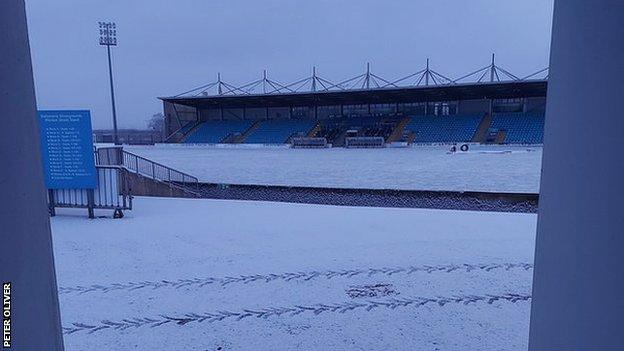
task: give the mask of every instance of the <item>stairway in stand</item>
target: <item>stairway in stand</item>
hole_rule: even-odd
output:
[[[262,122],[262,120],[257,120],[234,141],[232,142],[235,143],[244,143],[248,136],[252,133],[259,127]]]
[[[394,142],[399,140],[402,138],[405,127],[410,121],[411,120],[409,117],[405,117],[407,118],[404,118],[397,124],[392,132],[386,141],[388,143]]]
[[[314,126],[314,128],[309,131],[307,135],[307,137],[315,137],[321,129],[321,125],[322,124],[318,123]]]
[[[488,113],[487,112],[481,121],[473,137],[472,142],[476,142],[481,143],[485,142],[488,135],[488,131],[490,127],[492,120],[492,115]]]

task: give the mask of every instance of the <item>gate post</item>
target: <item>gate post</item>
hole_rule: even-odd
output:
[[[57,214],[55,212],[56,202],[55,198],[54,191],[53,189],[48,189],[48,201],[49,213],[51,217],[53,217]]]
[[[94,197],[94,189],[87,189],[88,213],[88,217],[91,219],[95,218],[94,211],[95,204]]]

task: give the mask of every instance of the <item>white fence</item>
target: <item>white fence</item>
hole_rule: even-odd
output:
[[[292,139],[292,148],[324,148],[328,147],[327,139],[323,137],[318,138],[306,137],[298,137]]]
[[[385,141],[383,137],[347,137],[345,140],[345,148],[381,148],[385,147]]]
[[[109,209],[114,210],[114,218],[121,218],[123,215],[123,210],[132,210],[132,198],[126,169],[119,166],[96,166],[97,176],[97,187],[94,189],[48,189],[48,204],[50,213],[53,217],[56,213],[56,208],[86,208],[90,218],[94,218],[94,209]]]

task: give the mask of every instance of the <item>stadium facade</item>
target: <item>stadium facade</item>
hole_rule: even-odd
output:
[[[242,86],[236,86],[222,81],[219,75],[217,81],[172,97],[162,97],[168,141],[188,143],[239,143],[272,144],[291,143],[294,139],[308,138],[323,139],[333,146],[343,146],[348,138],[376,138],[384,143],[443,143],[464,142],[538,144],[542,142],[547,83],[547,77],[535,78],[539,74],[547,74],[547,68],[521,79],[498,66],[492,61],[491,65],[454,80],[440,74],[426,66],[423,70],[394,81],[390,81],[371,73],[369,65],[363,74],[338,83],[317,76],[314,69],[311,76],[285,85],[268,78],[265,71],[262,78]]]

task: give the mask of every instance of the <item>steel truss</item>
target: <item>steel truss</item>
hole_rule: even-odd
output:
[[[548,80],[549,76],[549,67],[547,67],[521,78],[521,80],[539,79]]]
[[[267,71],[263,70],[261,78],[240,86],[238,86],[222,81],[220,73],[217,74],[217,81],[206,84],[184,92],[172,97],[186,97],[236,95],[257,95],[280,94],[311,92],[359,90],[408,87],[450,85],[462,83],[490,83],[511,81],[544,80],[548,79],[548,67],[539,70],[521,78],[495,63],[495,56],[493,53],[489,65],[454,79],[440,73],[430,68],[429,59],[426,60],[425,68],[393,81],[388,80],[371,72],[370,63],[367,63],[365,72],[351,78],[335,83],[316,74],[316,67],[312,67],[312,75],[287,84],[283,84],[268,78]]]
[[[392,86],[397,86],[398,83],[408,81],[412,82],[409,86],[429,86],[431,81],[435,85],[453,84],[455,81],[431,69],[429,65],[429,58],[427,58],[426,63],[426,67],[419,71],[399,79],[392,82]]]

